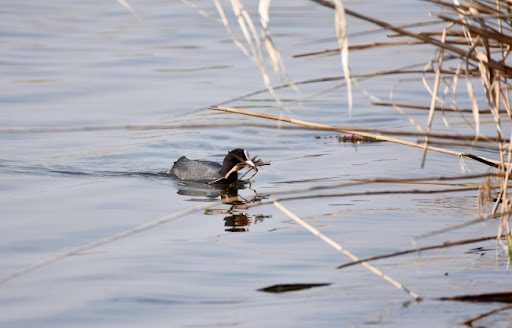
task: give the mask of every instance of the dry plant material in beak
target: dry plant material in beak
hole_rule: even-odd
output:
[[[241,176],[239,180],[245,176],[249,172],[252,170],[256,171],[252,176],[248,178],[248,180],[255,176],[258,171],[258,167],[266,165],[270,165],[270,161],[263,161],[255,156],[251,159],[248,152],[245,150],[244,152],[247,160],[244,159],[236,154],[229,152],[228,153],[235,158],[241,162],[234,166],[230,171],[220,178],[210,182],[209,185],[213,184],[224,179],[226,179],[233,173],[241,170],[246,167],[250,168],[245,174]]]

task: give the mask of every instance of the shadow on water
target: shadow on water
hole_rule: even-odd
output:
[[[283,284],[275,285],[259,289],[257,290],[260,291],[270,293],[282,293],[294,291],[298,291],[312,288],[329,286],[332,284],[330,283],[302,283],[298,284]]]

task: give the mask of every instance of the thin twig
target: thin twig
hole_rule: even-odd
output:
[[[512,304],[508,304],[506,305],[505,305],[487,312],[482,313],[468,319],[463,322],[464,326],[465,325],[471,326],[473,322],[480,319],[485,317],[508,309],[512,309]]]
[[[376,42],[364,44],[360,44],[354,45],[349,46],[349,51],[353,51],[371,49],[381,47],[397,46],[406,45],[421,45],[430,44],[422,40],[405,40],[401,41],[396,41]],[[326,48],[328,49],[298,53],[291,56],[294,58],[298,58],[332,53],[339,52],[340,48]],[[451,44],[464,45],[468,45],[468,41],[464,39],[457,39],[453,40],[448,40],[445,42]],[[493,45],[494,49],[495,48],[499,47],[498,43]],[[428,35],[434,35],[430,34],[422,33]]]
[[[384,102],[372,102],[373,105],[380,106],[394,106],[410,108],[417,109],[426,110],[430,110],[430,106],[415,104],[398,103]],[[435,109],[437,111],[449,111],[465,113],[473,113],[473,109],[463,108],[458,108],[442,107],[436,106]],[[493,111],[489,109],[490,110],[479,110],[479,114],[493,114],[494,112]],[[506,109],[499,112],[504,114],[507,113]]]
[[[498,238],[498,235],[489,236],[455,241],[448,241],[441,244],[433,245],[422,247],[417,247],[400,251],[373,256],[372,256],[346,263],[336,266],[336,269],[344,268],[366,261],[366,262],[371,261],[387,258],[423,251],[435,249],[444,248],[461,245],[479,242]]]
[[[478,218],[453,225],[443,228],[432,231],[427,232],[413,237],[413,241],[416,242],[417,240],[429,237],[450,231],[459,229],[475,224],[482,223],[490,219],[502,217],[512,214],[512,211],[505,211],[507,212],[493,213],[489,214]]]

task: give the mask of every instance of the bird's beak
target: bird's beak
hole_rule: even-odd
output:
[[[246,164],[251,168],[257,171],[257,167],[256,166],[252,161],[253,160],[247,159],[249,160],[245,161],[245,165]]]
[[[250,158],[249,154],[247,150],[244,150],[245,157],[248,159],[245,161],[245,164],[249,166],[251,168],[257,171],[258,171],[258,170],[256,166],[252,161]]]

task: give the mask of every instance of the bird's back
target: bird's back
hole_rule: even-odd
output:
[[[223,166],[218,163],[210,161],[196,160],[190,160],[184,156],[181,156],[174,164],[170,171],[174,175],[180,180],[193,181],[209,181],[217,179],[221,177],[220,171]]]

